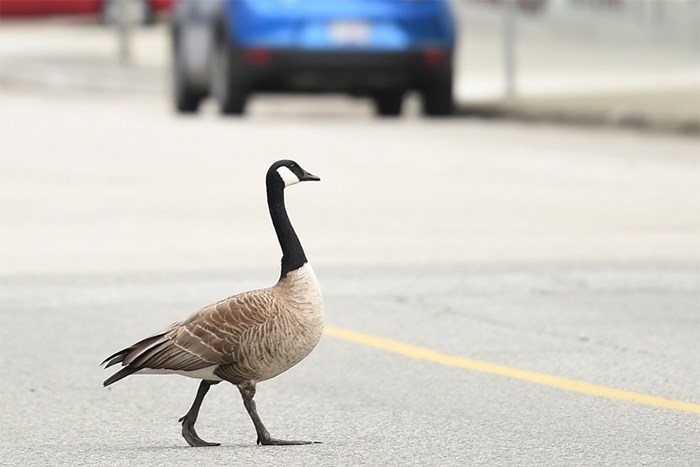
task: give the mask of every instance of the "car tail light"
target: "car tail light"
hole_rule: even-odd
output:
[[[267,63],[269,61],[271,53],[270,50],[262,48],[250,48],[242,50],[242,58],[246,61],[258,65]]]
[[[435,66],[439,65],[443,62],[445,58],[445,54],[443,50],[436,48],[428,48],[423,51],[423,59],[425,64],[429,66]]]

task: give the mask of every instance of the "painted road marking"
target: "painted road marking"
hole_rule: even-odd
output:
[[[613,399],[664,409],[700,414],[700,404],[696,404],[617,389],[545,374],[442,353],[437,351],[359,332],[333,326],[326,326],[325,331],[327,335],[347,341],[416,359],[423,360],[439,364],[507,377],[564,390]]]

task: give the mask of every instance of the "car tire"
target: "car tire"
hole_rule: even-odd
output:
[[[375,94],[373,98],[377,115],[384,117],[394,116],[398,116],[401,114],[403,102],[404,92],[392,90],[390,91],[382,91]]]
[[[172,94],[175,110],[180,113],[196,113],[199,109],[201,102],[207,95],[206,91],[194,86],[188,76],[187,67],[184,65],[185,61],[185,51],[182,45],[181,33],[178,27],[173,27],[172,32],[173,57],[172,72]]]
[[[452,79],[451,72],[447,72],[442,76],[435,80],[423,89],[422,94],[422,113],[426,116],[447,116],[452,114],[454,110],[454,102],[452,86]]]
[[[212,91],[219,106],[219,110],[222,115],[244,115],[247,98],[247,92],[242,82],[237,78],[235,68],[233,65],[234,59],[233,52],[229,46],[225,44],[218,44],[213,62],[212,79]]]
[[[173,94],[175,109],[180,113],[184,113],[189,114],[198,112],[200,104],[204,97],[204,94],[191,86],[187,81],[186,77],[175,63],[174,69],[173,84]]]

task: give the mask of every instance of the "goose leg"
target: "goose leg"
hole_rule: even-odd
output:
[[[198,389],[196,397],[188,412],[182,417],[178,421],[182,423],[182,435],[190,446],[194,447],[215,446],[219,446],[221,443],[213,443],[202,440],[197,434],[194,428],[202,402],[211,385],[219,383],[202,380]]]
[[[309,441],[287,440],[283,440],[272,438],[257,413],[255,401],[253,400],[256,390],[255,383],[250,382],[246,382],[238,385],[239,390],[243,399],[244,405],[255,427],[257,434],[257,444],[262,445],[294,445],[317,444],[320,442]]]

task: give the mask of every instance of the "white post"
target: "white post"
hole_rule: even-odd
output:
[[[505,91],[506,97],[510,98],[516,95],[516,25],[516,7],[515,0],[504,0],[503,5],[502,44],[503,52],[505,87]]]
[[[665,22],[666,16],[666,6],[662,0],[656,0],[651,3],[650,7],[650,11],[651,21],[656,25],[661,25]]]
[[[131,66],[131,27],[128,9],[127,0],[110,0],[117,5],[116,11],[117,21],[118,22],[117,27],[119,42],[119,63],[123,66]]]

